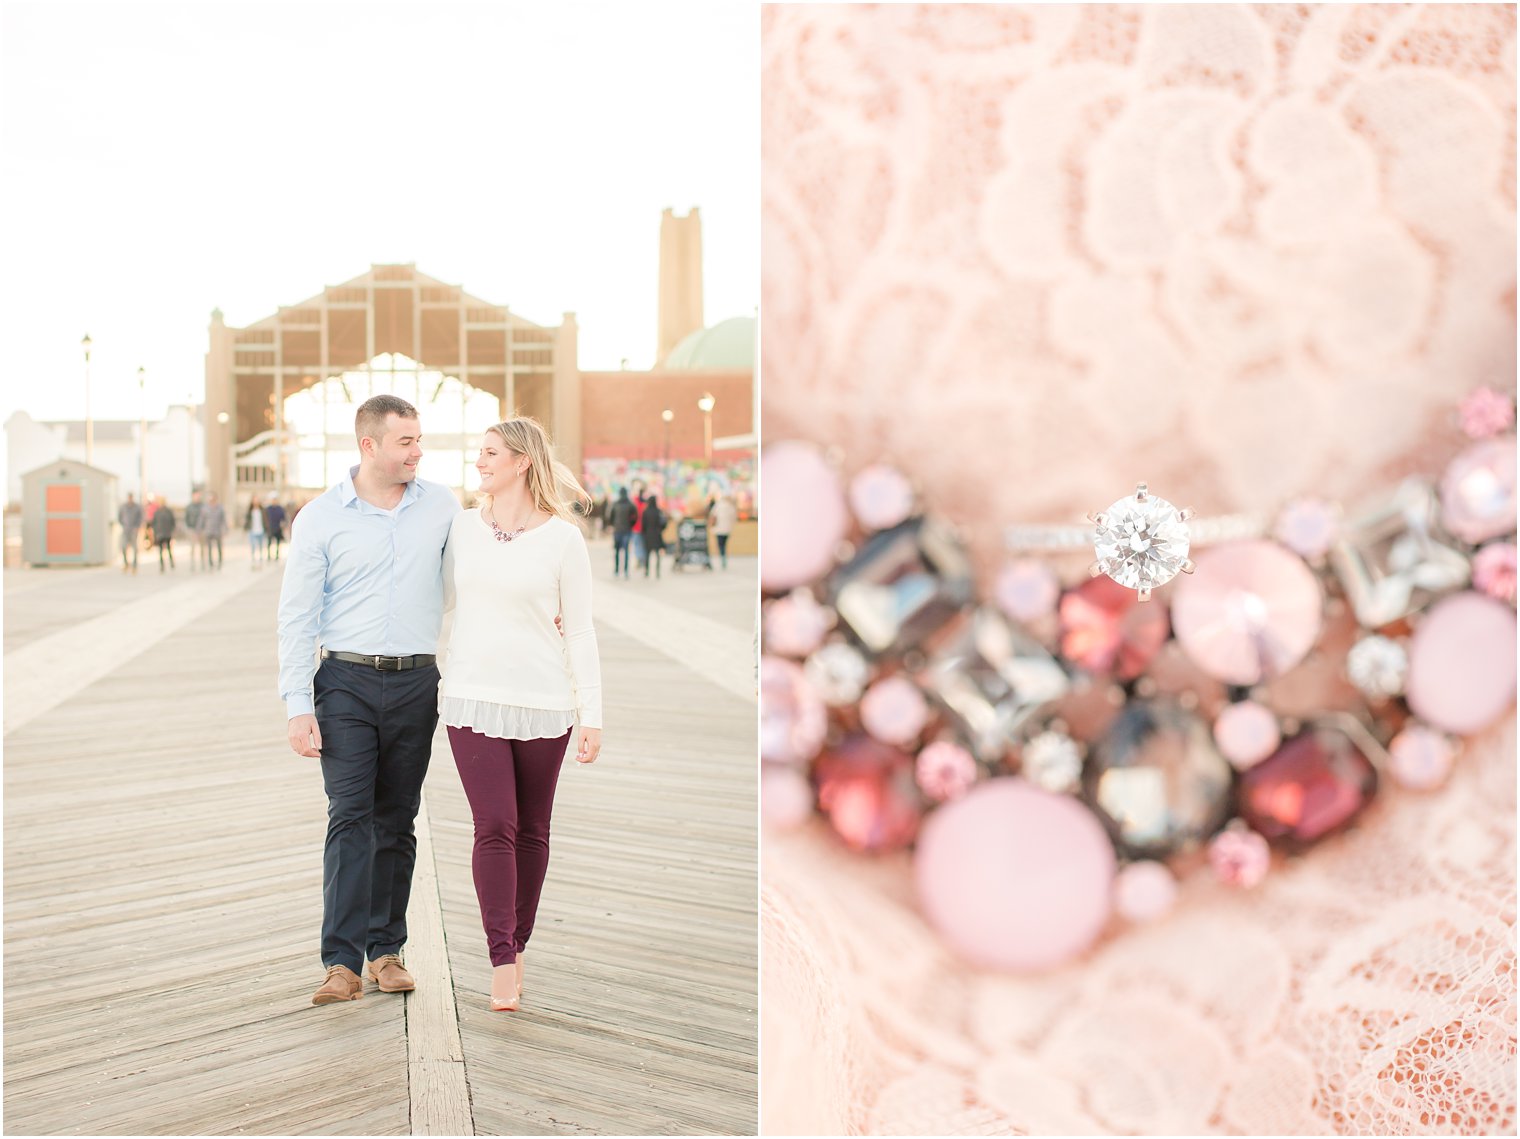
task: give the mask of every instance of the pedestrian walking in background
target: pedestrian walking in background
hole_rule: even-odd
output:
[[[738,511],[732,497],[725,494],[713,503],[709,511],[709,523],[715,536],[722,567],[727,569],[727,548],[728,540],[737,521]]]
[[[155,499],[145,495],[143,505],[144,512],[143,545],[144,550],[151,551],[155,545],[155,539],[152,526],[152,521],[161,499]]]
[[[361,999],[363,962],[383,993],[412,991],[416,982],[401,960],[416,853],[415,824],[438,716],[438,670],[435,659],[443,615],[443,548],[459,505],[449,488],[415,478],[422,432],[415,407],[394,395],[367,399],[355,416],[360,458],[345,479],[302,509],[295,521],[278,611],[280,692],[286,703],[288,743],[298,755],[319,759],[329,815],[324,849],[321,957],[327,975],[311,999],[317,1005]]]
[[[214,555],[214,568],[221,569],[223,562],[223,539],[227,523],[225,509],[221,504],[218,495],[214,492],[209,495],[209,499],[201,514],[201,531],[204,545],[207,568],[212,568]]]
[[[590,558],[572,503],[587,497],[572,473],[553,458],[547,434],[534,419],[517,416],[486,431],[477,463],[483,504],[454,517],[444,558],[445,608],[454,610],[442,665],[441,712],[474,821],[473,873],[493,972],[489,1007],[494,1011],[516,1011],[523,991],[523,952],[532,933],[549,857],[550,818],[555,790],[573,728],[579,718],[578,763],[593,763],[601,748],[601,679],[592,615]],[[555,625],[556,613],[563,619],[563,638]]]
[[[128,493],[126,500],[119,508],[117,519],[121,529],[120,541],[124,572],[136,573],[138,568],[138,554],[137,543],[144,516],[142,506],[137,503],[133,494]]]
[[[619,487],[618,498],[611,503],[608,509],[609,522],[612,530],[614,550],[614,577],[618,574],[620,565],[623,578],[629,577],[629,552],[633,529],[637,516],[637,510],[634,503],[629,499],[626,487]]]
[[[265,523],[267,535],[267,553],[270,560],[279,560],[287,522],[287,511],[278,501],[275,495],[271,495],[269,503],[265,510]]]
[[[650,576],[650,562],[652,557],[654,562],[656,579],[660,578],[661,559],[664,546],[663,532],[666,524],[666,516],[659,506],[656,495],[651,494],[646,498],[642,518],[642,540],[644,548],[642,562],[644,576]]]
[[[154,540],[158,548],[161,573],[165,572],[165,558],[167,554],[169,570],[175,569],[172,541],[176,528],[176,515],[160,495],[153,516],[151,526]]]
[[[192,571],[204,567],[205,549],[201,521],[203,508],[201,491],[194,491],[190,502],[186,507],[181,520],[191,551],[192,560],[191,565]]]
[[[647,503],[644,487],[640,486],[637,491],[633,503],[635,512],[630,541],[633,561],[641,566],[645,564],[645,551],[643,535],[643,516]]]
[[[250,546],[251,568],[256,570],[264,559],[266,547],[266,535],[265,514],[256,494],[252,498],[244,521]]]

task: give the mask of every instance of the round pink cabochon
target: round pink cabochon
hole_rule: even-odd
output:
[[[834,554],[849,525],[844,493],[839,477],[818,449],[802,442],[786,441],[766,446],[761,457],[761,475],[766,515],[760,562],[761,585],[768,591],[784,591],[823,575],[831,566]]]
[[[915,858],[915,875],[921,909],[947,942],[970,962],[992,968],[1027,972],[1055,967],[1082,953],[1098,937],[1110,915],[1116,859],[1109,839],[1095,816],[1074,798],[1045,792],[1018,778],[996,778],[932,813],[920,833]]]
[[[1425,721],[1450,732],[1465,734],[1479,731],[1496,721],[1515,699],[1517,633],[1515,612],[1502,602],[1474,592],[1463,592],[1442,599],[1423,616],[1411,640],[1406,695],[1410,708]]]

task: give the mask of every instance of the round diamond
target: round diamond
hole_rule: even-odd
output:
[[[862,654],[848,644],[836,641],[823,646],[810,656],[804,666],[807,679],[826,703],[835,706],[853,704],[859,700],[870,675],[870,666]]]
[[[1408,669],[1408,656],[1403,644],[1385,636],[1373,635],[1362,638],[1350,650],[1347,657],[1347,674],[1358,690],[1371,699],[1376,700],[1386,699],[1399,694],[1403,688]]]
[[[1029,741],[1023,748],[1020,772],[1026,779],[1045,790],[1055,793],[1067,793],[1075,790],[1080,782],[1082,767],[1082,756],[1077,743],[1060,731],[1044,731]]]
[[[1153,588],[1168,582],[1180,572],[1188,556],[1190,541],[1189,526],[1182,520],[1180,511],[1166,500],[1147,493],[1142,497],[1137,494],[1118,500],[1105,511],[1095,533],[1095,552],[1102,570],[1120,584],[1136,590]]]

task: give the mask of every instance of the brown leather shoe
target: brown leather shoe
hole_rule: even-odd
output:
[[[382,992],[406,992],[415,990],[415,980],[402,963],[398,954],[389,954],[369,963],[369,974],[377,983]]]
[[[328,967],[325,982],[313,993],[312,1004],[319,1005],[362,999],[363,994],[363,983],[361,978],[351,970],[339,963]]]

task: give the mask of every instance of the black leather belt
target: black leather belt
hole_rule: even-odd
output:
[[[324,649],[321,654],[323,659],[333,659],[372,667],[380,671],[403,671],[434,664],[436,660],[436,655],[424,654],[395,657],[375,656],[333,651]]]

